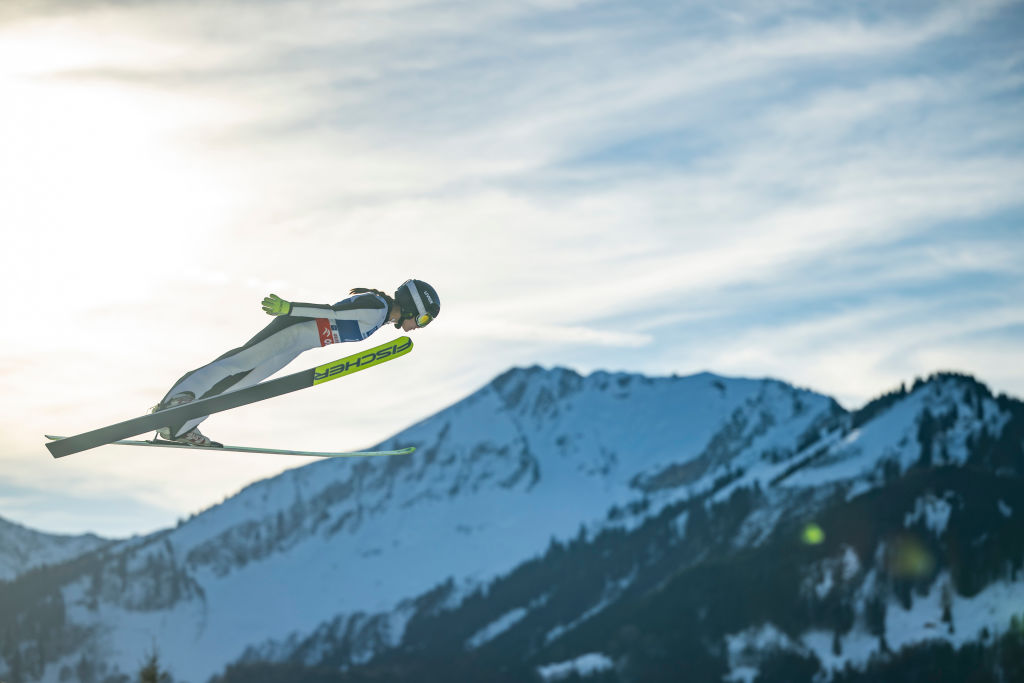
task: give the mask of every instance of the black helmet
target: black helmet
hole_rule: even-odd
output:
[[[422,280],[410,279],[401,285],[395,292],[395,299],[402,308],[402,319],[415,318],[419,327],[424,327],[437,317],[440,307],[440,301],[436,291],[432,286]],[[400,327],[400,321],[396,327]]]

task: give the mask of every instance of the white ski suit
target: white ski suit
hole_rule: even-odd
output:
[[[183,392],[191,392],[197,400],[254,385],[280,370],[304,351],[336,343],[364,340],[386,323],[389,312],[389,302],[377,294],[363,293],[345,299],[333,305],[325,305],[293,302],[289,313],[276,318],[243,346],[229,351],[210,363],[187,373],[174,384],[161,401],[162,405],[172,397]],[[170,425],[175,438],[194,428],[207,417],[193,418],[180,425]]]

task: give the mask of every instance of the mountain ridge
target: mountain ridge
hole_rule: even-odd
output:
[[[347,464],[319,462],[246,487],[238,495],[167,531],[117,544],[86,573],[47,588],[50,604],[59,597],[65,623],[80,629],[111,672],[127,670],[148,644],[128,632],[150,632],[175,661],[187,652],[198,663],[177,672],[188,680],[203,680],[233,662],[290,661],[300,653],[304,666],[318,665],[316,658],[346,667],[367,665],[414,638],[422,621],[472,603],[477,592],[536,560],[579,538],[652,536],[649,542],[671,554],[672,534],[701,526],[702,509],[745,509],[733,530],[735,548],[762,546],[799,510],[814,511],[831,495],[853,499],[922,464],[926,450],[935,465],[964,466],[970,454],[987,450],[1005,460],[1005,427],[1017,424],[1015,400],[998,398],[973,378],[942,372],[848,412],[831,398],[777,381],[722,377],[708,373],[670,379],[601,371],[584,377],[569,369],[513,368],[459,402],[396,434],[381,445],[417,445],[416,457]],[[474,627],[461,644],[474,653],[540,614],[551,597],[535,594]],[[555,643],[629,594],[628,570],[598,590],[598,599],[548,631]],[[58,680],[83,651],[74,648],[39,665],[37,680]],[[218,633],[217,648],[204,650],[201,640]],[[657,534],[644,526],[665,516]]]
[[[0,539],[4,540],[0,548],[0,581],[8,581],[30,570],[49,565],[60,564],[82,554],[94,550],[112,541],[91,533],[83,534],[54,534],[35,530],[21,524],[0,517]]]

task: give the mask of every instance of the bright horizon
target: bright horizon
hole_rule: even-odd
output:
[[[851,409],[913,378],[948,369],[972,374],[996,391],[1024,398],[1024,126],[1018,116],[1024,96],[1024,6],[1003,0],[824,7],[815,2],[633,3],[548,0],[475,3],[435,0],[341,3],[276,0],[258,7],[236,2],[115,4],[52,0],[0,8],[0,218],[5,237],[0,280],[9,298],[0,371],[0,517],[41,530],[118,537],[165,528],[259,480],[303,463],[272,456],[170,452],[109,446],[53,461],[44,447],[43,433],[73,434],[143,414],[180,375],[245,342],[271,320],[259,307],[268,292],[296,301],[335,303],[357,286],[391,290],[411,276],[438,288],[443,310],[433,326],[413,333],[414,354],[344,380],[209,418],[202,431],[223,443],[318,450],[366,448],[461,399],[510,367],[536,365],[666,375],[702,372],[778,379],[827,394]],[[291,373],[383,342],[397,333],[388,326],[364,342],[308,352],[283,371]]]

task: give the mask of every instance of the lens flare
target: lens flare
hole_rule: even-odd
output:
[[[930,576],[936,565],[936,559],[930,550],[916,537],[909,535],[901,535],[891,540],[887,560],[889,571],[894,577],[908,579],[924,578]]]
[[[821,527],[815,523],[808,523],[803,529],[801,535],[802,542],[806,545],[818,545],[824,542],[825,538],[825,534]]]

